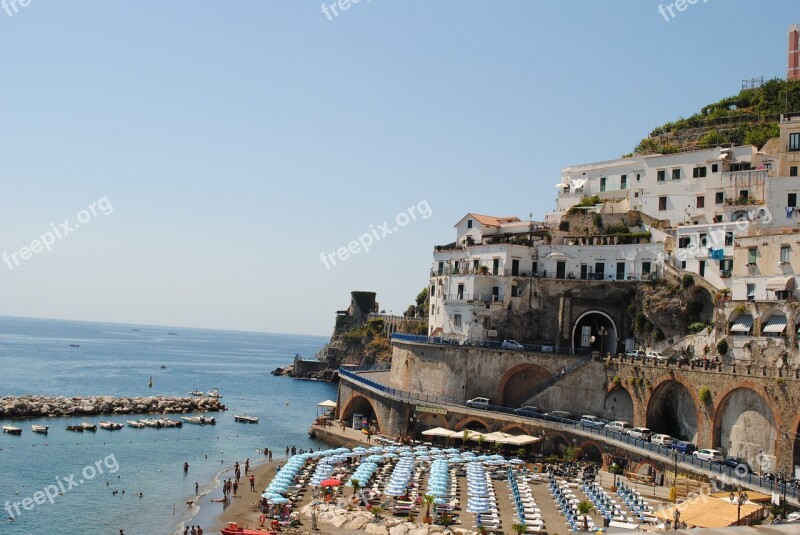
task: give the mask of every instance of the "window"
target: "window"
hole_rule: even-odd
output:
[[[492,274],[494,275],[498,275],[499,273],[499,259],[495,258],[493,261]]]
[[[789,145],[788,150],[793,152],[796,151],[800,151],[800,133],[789,133]]]
[[[616,271],[616,280],[624,280],[625,278],[625,263],[623,262],[617,262]]]
[[[791,207],[792,208],[797,207],[797,193],[788,193],[787,198],[787,207]]]
[[[753,283],[747,283],[746,286],[747,293],[746,294],[747,300],[751,301],[754,300],[755,296],[755,284]]]
[[[698,209],[703,208],[704,208],[705,205],[704,200],[705,200],[704,196],[697,196],[696,201],[696,206]]]
[[[700,166],[702,167],[697,167],[693,168],[693,178],[699,178],[706,177],[707,175],[707,167],[705,166]]]
[[[798,176],[798,167],[796,166],[791,166],[789,175],[792,177],[794,177]]]
[[[663,197],[659,197],[659,211],[665,211],[667,208],[667,197],[665,196],[661,196]]]
[[[665,180],[666,172],[665,170],[658,170],[657,173],[657,181],[662,182]]]
[[[435,316],[436,307],[433,305],[431,305],[431,310],[430,314],[431,316]]]
[[[473,260],[473,272],[477,273],[479,270],[479,260],[475,259],[477,260]]]
[[[460,272],[460,261],[456,260],[455,262],[454,260],[454,272],[457,274],[461,273]]]
[[[473,228],[473,220],[471,219],[470,218],[467,222],[467,228],[469,229]]]
[[[620,180],[620,189],[625,190],[627,187],[627,175],[621,175]]]
[[[681,261],[681,269],[685,270],[687,265],[686,261],[684,260],[685,261]]]
[[[642,264],[642,275],[646,275],[651,273],[651,262],[649,261],[643,261]]]
[[[723,259],[721,260],[720,261],[720,270],[729,276],[733,266],[733,260],[731,259]]]
[[[739,198],[743,200],[747,200],[749,197],[749,191],[747,190],[741,190],[739,194]]]
[[[715,204],[723,204],[724,200],[724,192],[716,192],[715,195]]]
[[[521,295],[516,285],[512,285],[511,290],[511,296],[513,297],[517,297]]]
[[[603,177],[601,178],[600,179],[600,191],[602,192],[606,191],[606,179],[607,178]]]
[[[719,168],[719,164],[715,163],[713,164],[712,165],[712,173],[717,173]]]
[[[438,263],[438,275],[442,275],[444,271],[444,263],[445,262],[441,261],[439,262]]]
[[[788,263],[789,261],[789,257],[790,247],[787,245],[782,245],[780,251],[780,262],[783,263]]]
[[[733,241],[734,233],[731,231],[729,231],[725,233],[725,238],[724,245],[727,246],[733,245]]]
[[[683,236],[685,237],[680,237],[678,241],[678,248],[682,249],[689,248],[689,247],[691,243],[691,238],[687,236]]]
[[[463,300],[464,298],[464,284],[458,284],[457,289],[457,299],[459,300]]]
[[[700,247],[704,247],[704,248],[708,246],[707,238],[707,234],[705,233],[700,233],[699,236],[699,243]]]
[[[636,181],[639,182],[641,177],[641,176],[638,172],[636,175]]]
[[[457,328],[460,328],[462,324],[461,320],[462,320],[461,314],[454,314],[453,319],[453,326]]]
[[[756,264],[757,252],[757,248],[753,247],[748,249],[748,264]]]
[[[678,168],[674,169],[672,169],[672,180],[679,180],[681,177],[681,170]]]

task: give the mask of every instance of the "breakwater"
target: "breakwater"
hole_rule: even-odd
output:
[[[95,415],[112,414],[177,414],[195,412],[215,412],[227,409],[217,398],[203,397],[177,397],[165,396],[131,397],[98,396],[84,397],[59,397],[27,395],[16,397],[0,397],[0,419]]]

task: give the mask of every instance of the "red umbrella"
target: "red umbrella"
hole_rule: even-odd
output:
[[[333,487],[338,486],[342,484],[340,480],[338,479],[333,478],[329,478],[329,479],[322,480],[320,484],[323,487]]]

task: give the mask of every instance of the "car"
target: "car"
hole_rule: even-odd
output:
[[[745,475],[754,473],[749,464],[745,459],[738,457],[726,457],[722,462],[722,464],[730,468],[735,470],[738,474]]]
[[[479,409],[488,409],[490,400],[484,397],[477,397],[467,401],[466,404],[467,407]]]
[[[630,423],[623,421],[613,421],[605,425],[605,429],[611,431],[617,432],[623,434],[627,434],[632,429],[632,425]]]
[[[645,351],[640,349],[636,349],[625,353],[625,357],[628,358],[635,360],[644,360],[646,356],[646,352]]]
[[[517,350],[524,350],[524,346],[518,342],[514,340],[503,340],[501,347],[502,349]]]
[[[788,514],[784,523],[800,523],[800,512],[793,512]]]
[[[554,352],[555,350],[555,346],[546,344],[543,344],[541,347],[541,352]]]
[[[653,434],[650,440],[652,444],[663,446],[668,448],[672,446],[673,439],[670,435],[662,434]]]
[[[569,421],[573,421],[573,417],[571,413],[566,411],[551,411],[542,415],[546,419],[554,421],[563,421],[567,420]]]
[[[698,449],[695,444],[690,442],[678,440],[673,440],[672,449],[685,454],[690,455]]]
[[[692,454],[695,458],[711,462],[720,463],[724,462],[724,458],[720,451],[712,449],[701,449],[696,451]]]
[[[529,417],[538,415],[542,414],[539,408],[534,406],[524,406],[518,408],[514,410],[515,414],[522,416],[526,416]]]
[[[676,364],[680,366],[689,365],[690,360],[687,356],[680,354],[673,354],[668,357],[667,362],[671,364]]]
[[[597,417],[590,415],[582,415],[579,424],[583,427],[588,427],[596,429],[602,429],[606,425],[604,421]]]
[[[648,351],[645,358],[648,360],[654,360],[658,362],[667,362],[668,358],[659,351]]]
[[[630,437],[639,439],[647,441],[651,438],[652,432],[649,428],[643,427],[634,427],[627,433]]]

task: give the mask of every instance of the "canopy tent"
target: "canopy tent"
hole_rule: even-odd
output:
[[[774,314],[769,317],[762,327],[762,334],[770,333],[779,334],[784,332],[786,328],[787,324],[787,319],[785,315],[781,314]]]
[[[676,508],[680,514],[679,520],[689,525],[704,528],[717,528],[726,527],[736,524],[738,516],[738,504],[727,499],[710,498],[705,500],[688,501],[669,508],[658,510],[653,516],[665,520],[672,520]],[[748,501],[741,506],[741,517],[744,518],[761,510],[762,506]]]
[[[524,435],[516,435],[511,438],[509,443],[513,445],[524,446],[536,443],[541,441],[541,438],[523,434]]]
[[[770,291],[779,291],[790,292],[794,290],[795,286],[795,276],[782,276],[780,277],[773,277],[767,280],[766,289]]]
[[[435,427],[421,432],[422,435],[427,436],[437,436],[441,437],[452,438],[454,432],[442,427]],[[458,434],[460,435],[460,431]]]
[[[319,407],[328,408],[336,408],[337,404],[335,401],[330,400],[326,400],[316,405]]]

